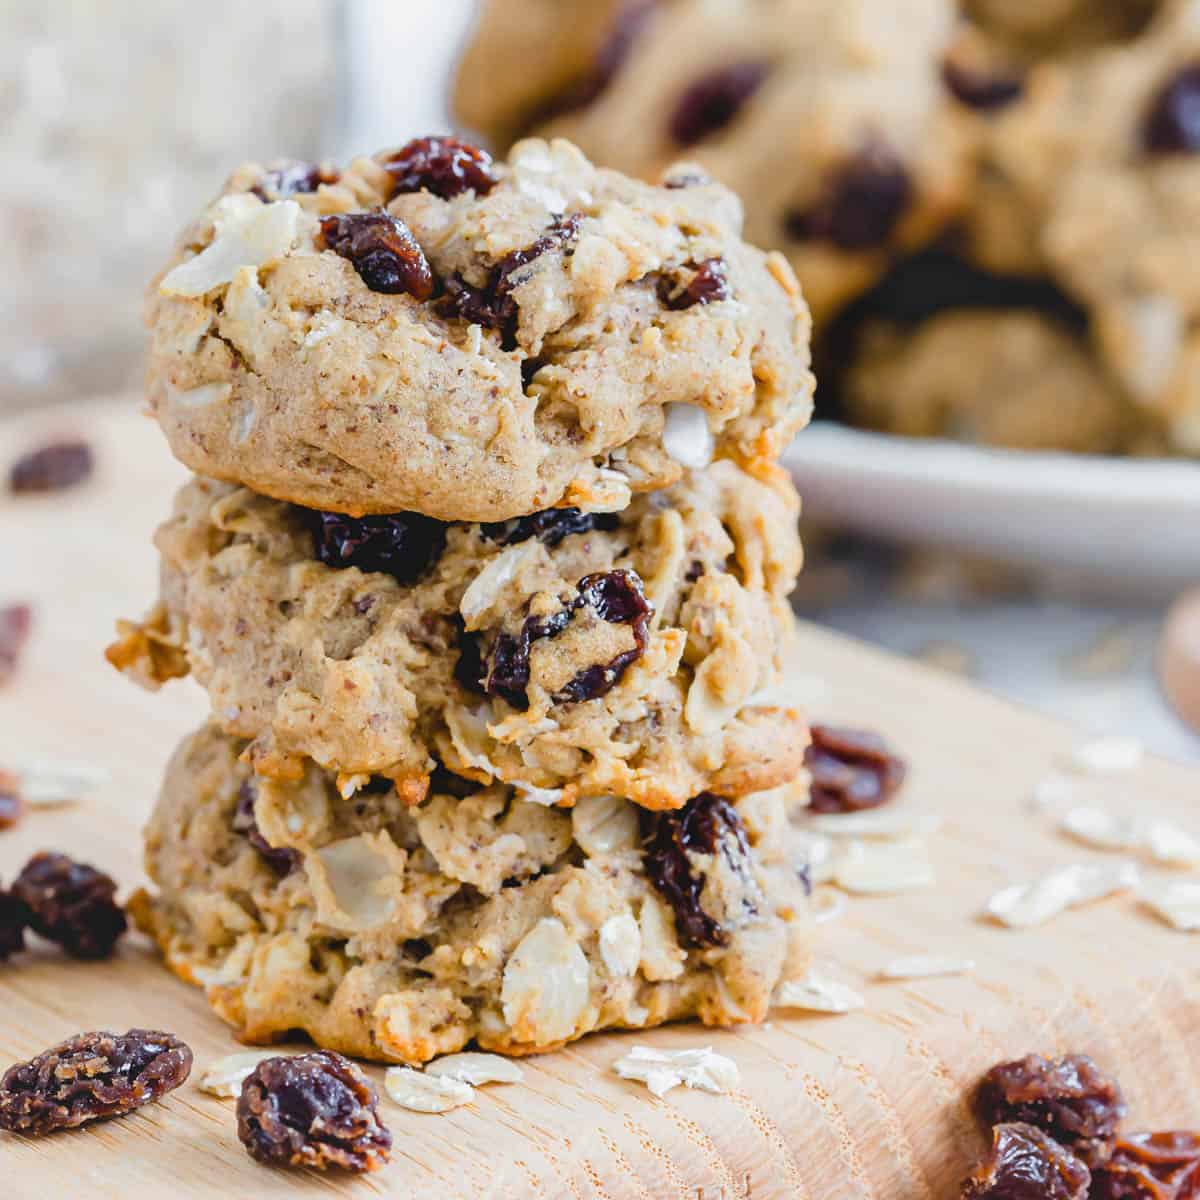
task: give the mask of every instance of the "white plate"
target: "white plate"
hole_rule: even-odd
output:
[[[784,457],[803,495],[806,518],[886,537],[954,547],[1026,563],[1126,574],[1157,585],[1200,581],[1200,462],[1121,459],[1040,452],[990,450],[938,440],[905,439],[820,422],[801,433]]]

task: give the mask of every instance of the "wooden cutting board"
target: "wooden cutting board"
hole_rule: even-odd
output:
[[[524,1084],[480,1090],[475,1106],[439,1116],[413,1114],[382,1101],[396,1149],[385,1172],[360,1180],[264,1170],[250,1162],[235,1138],[233,1104],[202,1094],[192,1080],[166,1100],[125,1119],[34,1142],[0,1134],[6,1197],[178,1197],[359,1194],[443,1200],[459,1197],[733,1200],[769,1198],[931,1200],[949,1197],[981,1145],[964,1100],[973,1080],[995,1060],[1029,1051],[1090,1053],[1123,1080],[1136,1126],[1200,1126],[1200,941],[1162,925],[1130,896],[1112,898],[1023,933],[991,926],[977,914],[998,886],[1062,863],[1101,857],[1065,842],[1029,803],[1032,788],[1079,739],[1072,731],[952,679],[809,627],[802,628],[794,670],[826,680],[831,694],[817,716],[880,728],[914,763],[905,801],[938,811],[945,822],[931,840],[937,888],[901,896],[852,900],[845,916],[820,928],[819,960],[866,995],[866,1009],[847,1016],[776,1014],[768,1025],[733,1032],[683,1025],[645,1034],[598,1036],[526,1063]],[[100,654],[118,615],[138,614],[152,598],[156,568],[149,538],[182,474],[135,400],[23,417],[0,426],[0,467],[48,433],[83,433],[99,453],[96,478],[73,492],[42,498],[0,498],[0,604],[26,598],[35,606],[35,630],[17,678],[0,693],[0,763],[37,755],[104,765],[112,782],[72,808],[34,813],[0,840],[0,875],[6,882],[36,848],[60,848],[103,866],[129,888],[140,882],[139,832],[170,749],[205,711],[198,688],[185,682],[148,696],[107,667]],[[198,1071],[237,1046],[195,991],[169,976],[140,937],[129,937],[114,962],[80,965],[46,949],[0,967],[0,1068],[83,1028],[169,1028],[193,1045]],[[711,1044],[740,1064],[741,1087],[728,1097],[677,1090],[661,1100],[611,1074],[611,1062],[636,1042],[668,1048]],[[1200,830],[1200,772],[1152,760],[1128,774],[1082,784],[1088,797],[1118,799]],[[875,982],[877,970],[894,956],[918,953],[970,956],[979,966],[973,975],[904,983]]]

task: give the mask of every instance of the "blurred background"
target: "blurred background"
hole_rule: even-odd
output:
[[[343,158],[467,122],[450,115],[454,63],[475,29],[475,0],[213,0],[201,9],[178,0],[43,0],[39,4],[0,0],[0,142],[8,169],[0,188],[0,413],[138,390],[142,287],[162,261],[175,235],[241,160]],[[1200,576],[1200,469],[1155,433],[1115,434],[1110,421],[1094,446],[1076,437],[1078,423],[1059,441],[988,433],[977,416],[961,416],[986,389],[976,377],[961,411],[927,428],[908,428],[893,415],[867,421],[873,432],[830,424],[801,438],[792,465],[808,504],[810,563],[795,599],[798,612],[1103,732],[1129,734],[1174,757],[1200,762],[1200,739],[1160,686],[1163,654],[1192,655],[1200,672],[1200,609],[1168,652],[1162,639],[1168,607]],[[500,144],[518,131],[503,112],[486,112],[515,89],[494,71],[487,45],[515,38],[533,87],[564,40],[554,21],[597,26],[583,52],[608,94],[564,128],[598,158],[613,157],[637,113],[642,66],[615,37],[632,11],[650,7],[622,0],[492,0],[457,106]],[[1013,0],[1012,12],[1061,10],[1078,22],[1046,52],[1023,35],[979,46],[949,32],[999,78],[1038,69],[1038,56],[1075,53],[1062,39],[1089,40],[1099,17],[1118,16],[1122,38],[1145,35],[1125,28],[1129,0],[1059,0],[1040,6]],[[747,27],[743,4],[660,0],[675,20],[695,20],[695,54],[720,52],[720,21]],[[868,289],[867,314],[890,320],[928,286],[929,275],[910,269]],[[745,145],[729,133],[704,161],[720,177],[745,184]],[[829,264],[798,252],[792,257],[811,296],[826,302]],[[797,130],[829,93],[816,86],[790,91]],[[836,339],[825,342],[822,378],[841,377]],[[846,418],[845,404],[826,383],[822,415]],[[916,330],[902,323],[900,343],[886,330],[888,354],[907,348]],[[763,242],[774,235],[751,206],[750,234]],[[883,40],[907,38],[899,5]],[[912,388],[912,378],[876,372],[886,388]],[[1028,371],[1039,374],[1044,346],[1030,343]],[[879,14],[881,6],[849,2],[842,13]],[[1127,386],[1117,372],[1101,386],[1108,398]],[[795,13],[801,0],[776,0],[761,8]],[[946,436],[967,459],[946,467]],[[914,70],[916,46],[895,69]],[[521,119],[537,130],[536,104]],[[838,13],[828,0],[813,0],[813,8]],[[941,70],[928,55],[915,69]],[[926,443],[898,434],[938,435]],[[813,62],[824,53],[813,34]]]

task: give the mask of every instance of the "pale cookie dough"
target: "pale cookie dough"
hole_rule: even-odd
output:
[[[654,187],[593,166],[567,142],[523,142],[501,163],[462,143],[425,138],[398,150],[356,160],[342,173],[326,166],[241,167],[220,197],[183,236],[179,252],[150,288],[148,398],[175,454],[194,471],[304,505],[356,514],[415,511],[446,520],[503,520],[561,504],[613,511],[713,456],[747,463],[776,458],[810,414],[809,317],[789,264],[741,241],[741,204],[722,186]],[[678,458],[673,430],[698,421],[706,437]]]
[[[1032,312],[945,312],[912,329],[877,321],[863,330],[856,361],[842,380],[842,402],[854,423],[907,436],[943,436],[986,445],[1015,448],[1108,453],[1131,449],[1141,428],[1133,407],[1089,355],[1086,343],[1051,320]]]
[[[188,738],[176,752],[146,835],[146,868],[158,891],[136,894],[129,906],[138,924],[158,942],[174,972],[205,989],[209,1004],[249,1042],[271,1042],[301,1030],[323,1047],[371,1059],[419,1063],[474,1042],[484,1049],[519,1055],[552,1049],[595,1029],[646,1027],[693,1016],[712,1026],[762,1021],[778,981],[802,976],[808,952],[807,872],[788,820],[789,809],[803,803],[803,788],[751,795],[733,804],[701,796],[680,813],[646,814],[624,801],[588,796],[571,809],[543,807],[499,786],[475,790],[452,778],[414,810],[392,789],[373,788],[346,803],[329,775],[311,766],[294,785],[255,779],[240,757],[241,745],[209,726]]]
[[[348,793],[373,774],[390,776],[413,800],[422,797],[435,761],[478,781],[502,780],[553,800],[598,793],[627,797],[650,807],[676,807],[703,790],[738,796],[793,778],[808,740],[802,714],[769,699],[793,628],[787,598],[799,569],[798,497],[783,470],[768,467],[757,479],[723,459],[662,492],[640,495],[621,513],[587,517],[558,510],[500,527],[441,523],[401,515],[365,545],[364,569],[323,565],[336,541],[317,537],[321,516],[229,485],[199,479],[185,486],[155,540],[163,558],[161,602],[142,625],[128,625],[108,656],[149,686],[189,671],[209,690],[214,720],[232,735],[253,739],[247,751],[258,772],[282,778],[298,773],[307,757],[340,774]],[[370,523],[330,517],[334,535],[361,533]]]
[[[951,0],[728,0],[671,0],[594,4],[589,0],[489,0],[458,74],[458,115],[503,143],[521,130],[538,129],[575,139],[595,160],[650,179],[682,155],[740,194],[747,207],[747,237],[756,244],[784,249],[796,269],[818,325],[879,275],[894,252],[928,241],[962,205],[969,176],[969,139],[942,82],[939,64],[956,19]],[[537,54],[512,55],[513,43],[527,21],[546,34]],[[589,64],[583,42],[594,44]]]

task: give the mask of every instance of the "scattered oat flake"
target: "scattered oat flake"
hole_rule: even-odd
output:
[[[109,772],[104,768],[81,762],[56,762],[48,760],[30,760],[14,764],[12,770],[20,779],[25,800],[31,809],[55,807],[75,802],[87,793],[105,785],[110,779]]]
[[[851,841],[834,862],[833,881],[846,891],[861,894],[889,894],[916,890],[931,886],[937,881],[924,839],[914,837],[899,840],[870,843],[858,841]]]
[[[262,1050],[235,1053],[222,1058],[211,1064],[204,1072],[199,1081],[199,1089],[216,1097],[231,1098],[239,1095],[242,1083],[264,1059],[280,1056],[277,1047]]]
[[[846,895],[842,892],[832,888],[824,888],[813,896],[810,908],[811,918],[816,924],[824,924],[840,918],[847,911],[848,903]]]
[[[889,980],[905,980],[964,974],[975,970],[975,962],[971,959],[925,955],[916,955],[892,959],[880,970],[880,977]]]
[[[629,1053],[614,1063],[614,1069],[621,1078],[641,1082],[657,1097],[661,1097],[673,1088],[680,1085],[715,1093],[723,1093],[737,1087],[740,1074],[734,1061],[713,1051],[711,1047],[664,1051],[644,1046],[634,1046]]]
[[[831,1014],[842,1014],[861,1009],[865,1006],[865,999],[854,989],[815,970],[811,970],[801,979],[782,982],[776,990],[773,1000],[774,1006]]]
[[[1074,864],[1056,869],[1030,882],[1011,885],[994,894],[987,905],[987,911],[994,919],[1011,928],[1024,928],[1039,925],[1069,909],[1097,900],[1116,892],[1136,888],[1140,879],[1138,868],[1132,861],[1112,864]]]
[[[1138,739],[1120,735],[1113,735],[1093,739],[1076,746],[1071,754],[1071,765],[1077,772],[1090,774],[1126,771],[1135,769],[1143,761],[1144,747]]]
[[[430,1062],[425,1069],[425,1075],[440,1078],[445,1078],[476,1086],[492,1083],[520,1083],[524,1078],[522,1069],[514,1061],[494,1054],[475,1052],[464,1052],[448,1055]]]
[[[406,1067],[391,1067],[385,1073],[385,1089],[392,1100],[403,1107],[414,1111],[430,1113],[441,1113],[472,1103],[476,1091],[471,1084],[451,1077],[426,1074]]]
[[[1034,808],[1047,808],[1068,802],[1074,796],[1074,786],[1068,778],[1060,774],[1052,772],[1037,782],[1031,794],[1031,800]]]
[[[21,655],[29,636],[32,624],[32,608],[26,604],[17,604],[0,607],[0,685],[6,683],[15,672],[19,664]]]
[[[1173,881],[1146,883],[1139,892],[1139,899],[1164,921],[1175,929],[1186,932],[1200,931],[1200,881],[1174,880]]]
[[[884,808],[842,813],[818,813],[811,816],[808,823],[810,828],[821,834],[839,836],[892,839],[924,835],[935,832],[941,825],[941,816],[932,812],[900,807]]]
[[[1172,822],[1139,816],[1121,816],[1098,807],[1078,806],[1068,811],[1060,823],[1060,828],[1065,834],[1095,848],[1143,853],[1162,865],[1191,866],[1200,863],[1200,840]]]

